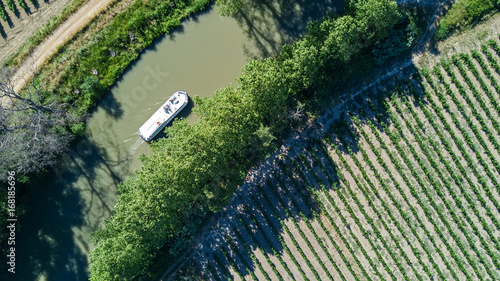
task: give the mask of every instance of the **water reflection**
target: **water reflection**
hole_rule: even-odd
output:
[[[16,249],[19,254],[15,280],[88,280],[87,263],[87,256],[92,247],[90,240],[90,235],[105,218],[109,217],[116,200],[116,185],[128,174],[123,174],[123,167],[127,166],[131,157],[123,145],[118,142],[115,135],[109,132],[105,134],[97,131],[78,141],[64,157],[59,165],[54,168],[39,185],[29,191],[28,211],[27,220],[23,222],[18,244]],[[97,133],[107,137],[98,145],[92,139],[92,135]]]
[[[253,58],[259,58],[277,55],[281,49],[283,45],[291,43],[305,33],[306,28],[309,21],[315,20],[326,15],[340,12],[342,8],[343,0],[319,0],[315,1],[295,0],[263,0],[253,1],[245,1],[244,6],[235,13],[234,17],[246,35],[252,46],[245,45],[243,46],[248,57]]]

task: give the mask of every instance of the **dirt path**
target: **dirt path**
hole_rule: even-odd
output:
[[[28,7],[25,11],[16,3],[18,14],[16,14],[11,11],[5,5],[4,7],[8,15],[8,22],[0,21],[0,23],[3,27],[5,34],[0,37],[0,65],[9,57],[18,50],[19,47],[36,31],[40,28],[53,17],[59,14],[72,0],[45,0],[43,1],[34,1],[38,5],[34,5],[31,1],[25,1]]]
[[[13,76],[14,90],[17,92],[23,87],[31,75],[30,69],[34,66],[38,67],[56,51],[58,46],[63,44],[74,36],[79,31],[83,28],[96,16],[115,0],[91,0],[85,4],[52,33],[50,37],[36,48],[33,52],[33,59],[26,60],[17,70]]]

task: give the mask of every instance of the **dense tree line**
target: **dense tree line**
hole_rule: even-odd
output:
[[[119,186],[120,197],[112,215],[93,236],[96,246],[90,257],[91,280],[147,280],[149,267],[158,250],[167,247],[174,254],[182,249],[183,243],[195,229],[197,218],[203,218],[205,213],[218,211],[226,204],[251,167],[272,149],[271,141],[293,122],[293,115],[299,101],[304,100],[326,84],[344,81],[354,70],[351,66],[361,53],[368,51],[386,37],[393,26],[400,18],[395,1],[386,0],[351,0],[346,3],[345,15],[338,17],[326,17],[309,25],[307,34],[291,46],[285,46],[278,57],[251,61],[243,69],[237,80],[239,86],[222,88],[213,97],[203,99],[195,98],[196,107],[194,111],[200,116],[200,121],[190,126],[185,120],[175,122],[167,131],[168,137],[153,144],[153,153],[149,156],[142,157],[143,168]]]

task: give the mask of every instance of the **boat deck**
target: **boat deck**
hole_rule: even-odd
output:
[[[144,140],[149,141],[157,135],[168,123],[172,121],[175,116],[187,105],[189,97],[186,92],[182,91],[178,91],[171,96],[145,123],[139,128],[139,134]]]

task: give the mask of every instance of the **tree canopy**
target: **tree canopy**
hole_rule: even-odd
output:
[[[15,92],[11,77],[13,72],[7,68],[0,68],[0,180],[6,180],[7,172],[12,170],[19,174],[25,175],[36,172],[55,163],[57,156],[66,149],[72,136],[68,129],[68,124],[76,122],[80,119],[66,110],[67,105],[51,101],[45,98],[42,90],[33,85],[28,85],[26,91],[21,94]],[[35,70],[32,77],[36,76]]]
[[[441,21],[436,31],[435,35],[438,40],[443,40],[453,32],[456,30],[464,29],[481,20],[486,15],[491,12],[500,8],[500,0],[463,0],[455,2],[453,5]]]
[[[253,60],[246,65],[237,79],[238,87],[228,86],[218,91],[210,98],[195,98],[195,113],[200,116],[200,122],[190,125],[184,120],[174,122],[173,126],[167,129],[167,137],[152,144],[153,151],[151,155],[142,157],[143,167],[133,176],[119,185],[120,196],[112,215],[93,236],[96,246],[90,257],[91,280],[118,280],[147,279],[148,268],[157,251],[164,246],[173,249],[181,237],[192,228],[190,216],[210,211],[218,211],[226,204],[251,167],[267,153],[269,149],[274,149],[272,142],[293,119],[289,117],[306,92],[322,86],[326,78],[340,70],[349,69],[349,63],[362,50],[371,46],[384,38],[400,16],[394,1],[382,0],[350,1],[351,7],[348,14],[338,18],[328,17],[309,25],[308,34],[291,46],[285,46],[279,56],[262,60]],[[336,80],[348,79],[345,74],[336,74]]]

